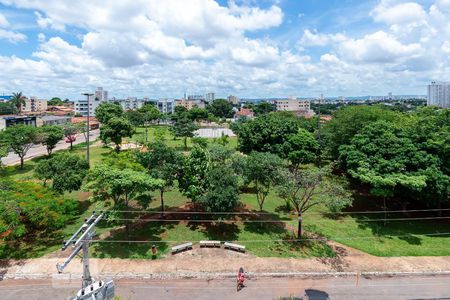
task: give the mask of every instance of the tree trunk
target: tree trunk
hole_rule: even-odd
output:
[[[23,169],[24,165],[24,157],[22,156],[20,156],[20,168]]]
[[[70,151],[74,150],[73,149],[73,142],[70,138]]]
[[[160,193],[161,209],[161,217],[164,217],[164,199],[163,195],[164,191],[163,189],[160,189]]]
[[[302,237],[302,212],[300,209],[298,212],[298,227],[297,236],[297,240],[300,241]]]
[[[187,137],[184,137],[184,149],[187,150]]]
[[[386,201],[386,197],[383,197],[384,214],[384,224],[385,226],[387,222],[386,218],[387,220],[387,212]]]
[[[146,138],[145,139],[147,145],[148,142],[148,125],[146,121],[145,126],[145,130]]]

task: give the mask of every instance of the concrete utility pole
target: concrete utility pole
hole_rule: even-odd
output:
[[[72,300],[85,300],[90,299],[105,300],[114,298],[115,292],[115,286],[112,280],[107,282],[99,281],[95,281],[91,276],[89,266],[89,243],[95,235],[95,230],[94,228],[98,222],[103,218],[103,212],[98,216],[94,211],[91,216],[85,220],[84,224],[77,230],[69,240],[65,242],[62,248],[63,251],[67,249],[71,243],[74,250],[64,263],[58,263],[56,267],[59,273],[62,273],[65,268],[78,253],[82,250],[83,255],[82,259],[83,263],[83,268],[82,287],[77,294],[77,296]]]
[[[90,97],[94,95],[95,94],[89,93],[84,93],[81,95],[85,95],[87,98],[87,125],[86,132],[87,130],[86,139],[87,147],[87,151],[86,158],[89,165],[90,162],[90,152],[89,154],[90,146],[89,140],[90,136],[89,137],[90,130]]]

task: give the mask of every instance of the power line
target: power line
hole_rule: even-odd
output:
[[[104,221],[133,221],[162,222],[182,222],[205,223],[224,223],[228,222],[239,223],[280,223],[285,222],[296,221],[296,219],[282,220],[283,219],[269,220],[226,220],[218,219],[214,220],[210,219],[165,219],[143,218],[138,219],[122,218],[112,218],[110,219],[104,219]],[[450,216],[446,217],[427,217],[405,218],[391,218],[369,219],[360,219],[360,221],[365,222],[398,221],[406,221],[425,220],[429,220],[450,219]],[[315,221],[325,221],[315,219]]]
[[[145,213],[154,214],[183,214],[216,215],[275,215],[278,213],[260,212],[256,211],[242,212],[216,212],[194,211],[159,211],[137,210],[111,210],[107,212],[113,213],[117,212],[124,213],[138,213],[147,214]],[[332,215],[340,214],[338,215],[347,214],[366,214],[397,213],[423,212],[429,212],[450,211],[450,207],[446,209],[426,209],[404,210],[391,210],[383,211],[385,210],[373,211],[365,211],[343,212],[307,212],[302,214],[307,215],[325,215],[323,214]],[[279,213],[286,215],[297,215],[297,212],[288,212],[286,213]]]
[[[351,240],[372,239],[387,238],[391,238],[412,237],[417,235],[428,236],[441,236],[450,235],[450,232],[446,232],[442,233],[415,234],[399,235],[381,235],[368,237],[366,236],[353,237],[355,236],[329,237],[303,238],[299,239],[303,241],[314,240],[325,241],[334,240],[332,241],[341,240]],[[93,240],[89,240],[92,242],[105,243],[177,243],[190,242],[197,243],[201,241],[199,240],[195,241],[191,240],[104,240],[97,239]],[[300,241],[297,239],[257,239],[253,240],[229,240],[235,242],[248,243],[283,242],[295,242]]]

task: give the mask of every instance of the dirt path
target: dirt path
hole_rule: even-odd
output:
[[[337,268],[333,265],[320,259],[311,258],[307,259],[262,258],[221,249],[199,249],[194,246],[193,250],[171,256],[166,259],[160,260],[106,259],[90,259],[91,273],[100,276],[114,274],[129,277],[177,277],[200,277],[210,274],[234,274],[238,268],[242,267],[252,273],[285,273],[308,272],[318,273],[335,272],[439,272],[450,270],[450,257],[396,257],[392,258],[376,257],[370,260],[360,257],[344,257],[345,264]],[[63,262],[62,258],[42,258],[18,261],[5,261],[0,266],[0,274],[8,274],[13,277],[53,276],[57,274],[55,266],[57,262]],[[82,272],[82,265],[78,260],[74,260],[63,272],[72,276],[79,276]],[[208,252],[215,252],[210,258]],[[214,254],[220,254],[220,258]],[[202,255],[197,255],[202,251]]]

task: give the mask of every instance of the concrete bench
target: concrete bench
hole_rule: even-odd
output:
[[[181,251],[192,249],[192,244],[193,246],[192,242],[189,242],[187,243],[175,246],[171,248],[172,252],[171,250],[172,254],[173,254],[177,253]]]
[[[219,241],[212,241],[208,240],[206,241],[200,241],[200,247],[219,247],[220,249],[221,245],[221,242]]]
[[[232,243],[226,242],[224,244],[224,248],[227,249],[234,250],[242,252],[245,252],[245,246]]]

